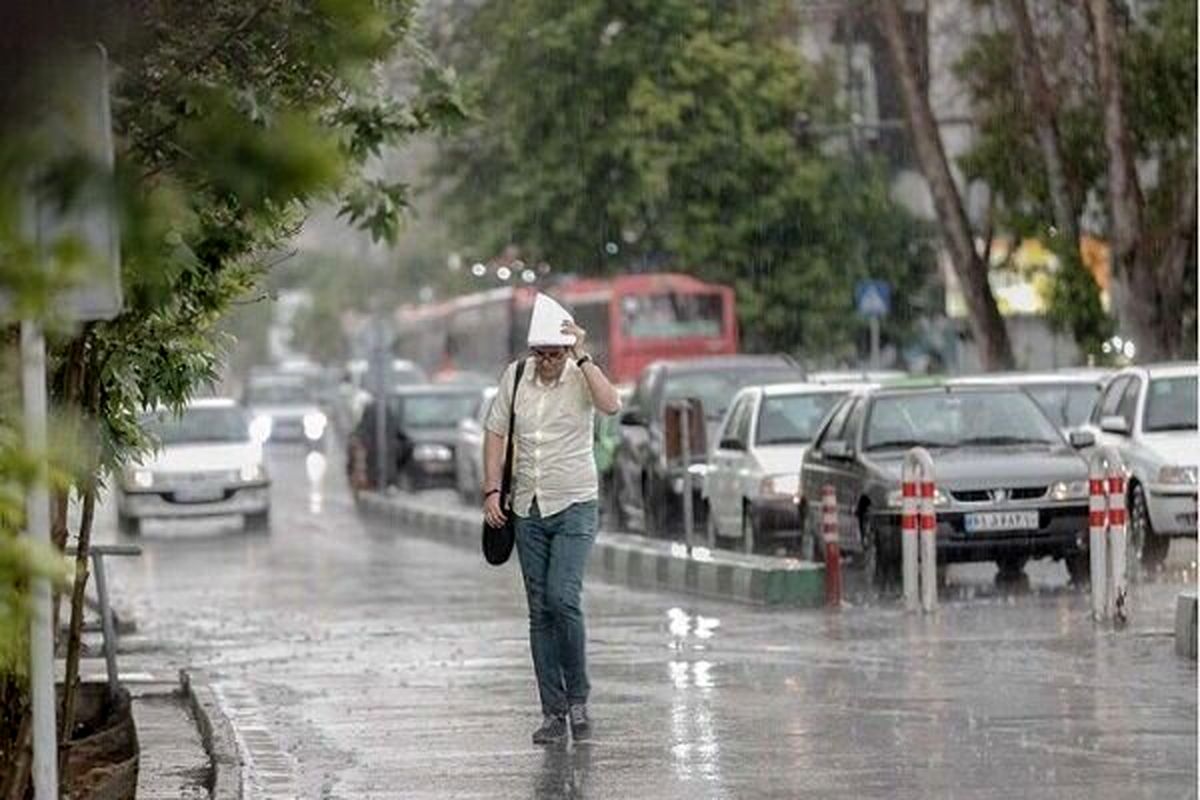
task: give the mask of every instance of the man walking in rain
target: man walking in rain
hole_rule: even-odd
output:
[[[596,534],[598,515],[598,484],[593,452],[593,411],[611,414],[622,406],[617,391],[585,350],[586,333],[560,305],[544,295],[537,295],[527,339],[531,350],[516,396],[512,500],[510,509],[501,508],[500,488],[516,364],[510,364],[503,374],[485,425],[483,502],[485,519],[496,528],[504,523],[506,513],[515,513],[515,540],[528,601],[531,649],[544,721],[532,735],[535,745],[565,741],[569,728],[576,742],[591,734],[587,703],[590,688],[586,665],[586,634],[580,598],[587,558]]]

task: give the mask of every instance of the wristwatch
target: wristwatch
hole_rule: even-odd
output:
[[[575,361],[577,367],[581,368],[587,363],[592,362],[592,358],[589,353],[584,355]]]

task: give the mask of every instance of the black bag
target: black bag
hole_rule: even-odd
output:
[[[510,407],[510,413],[504,465],[500,493],[500,505],[506,516],[506,522],[499,528],[493,528],[484,520],[482,532],[482,549],[485,560],[491,565],[503,565],[510,557],[515,541],[515,529],[514,516],[510,506],[510,498],[512,479],[512,466],[516,400],[517,392],[525,366],[525,359],[517,361]]]

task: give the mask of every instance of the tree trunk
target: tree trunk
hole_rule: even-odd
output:
[[[1013,20],[1021,82],[1031,101],[1035,134],[1047,173],[1053,214],[1059,232],[1077,253],[1080,239],[1078,220],[1079,216],[1079,195],[1067,171],[1062,149],[1058,123],[1058,106],[1046,78],[1033,26],[1025,0],[1009,0],[1009,9]]]
[[[82,514],[78,536],[75,571],[71,608],[70,627],[68,636],[59,742],[60,774],[66,774],[66,765],[74,726],[85,596],[90,552],[90,536],[93,524],[96,498],[96,485],[90,480],[84,491]]]
[[[1134,340],[1140,360],[1152,361],[1166,356],[1159,330],[1156,273],[1153,263],[1143,264],[1144,225],[1143,216],[1144,198],[1136,170],[1136,155],[1126,121],[1120,68],[1116,26],[1108,0],[1087,0],[1086,6],[1093,42],[1093,48],[1101,97],[1105,147],[1108,158],[1107,181],[1108,226],[1112,269],[1110,288],[1114,307],[1125,336]]]
[[[1015,364],[1009,337],[988,282],[988,267],[978,254],[961,195],[954,181],[939,132],[926,96],[920,84],[917,67],[911,53],[899,0],[877,0],[881,31],[886,42],[899,80],[908,129],[922,171],[928,183],[942,232],[966,302],[971,329],[979,346],[984,368],[990,370],[1012,369]]]

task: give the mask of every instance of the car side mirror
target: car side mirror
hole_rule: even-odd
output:
[[[1112,416],[1106,416],[1102,418],[1100,426],[1102,431],[1119,435],[1129,435],[1129,426],[1124,417],[1116,415]]]
[[[848,460],[852,458],[852,450],[848,443],[844,441],[839,440],[825,443],[821,449],[822,454],[829,458],[839,460]]]
[[[1095,436],[1091,431],[1075,430],[1069,433],[1069,442],[1072,447],[1076,449],[1085,449],[1094,446],[1096,442]]]
[[[744,451],[746,448],[744,443],[739,439],[733,437],[729,437],[721,440],[718,445],[719,449],[729,450]]]
[[[646,427],[646,421],[639,410],[634,407],[623,412],[620,417],[620,424],[625,426]]]

